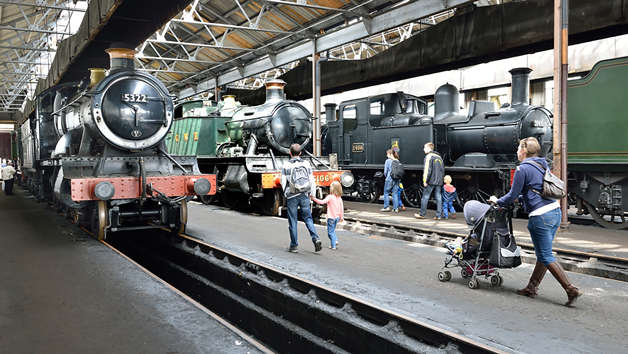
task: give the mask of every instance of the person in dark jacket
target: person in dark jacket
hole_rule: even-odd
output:
[[[514,173],[511,189],[506,195],[498,199],[492,195],[489,200],[501,206],[509,205],[518,199],[523,202],[524,209],[529,215],[528,227],[537,259],[532,275],[527,286],[517,291],[520,294],[533,298],[537,296],[538,288],[547,270],[555,277],[567,293],[568,299],[566,306],[571,305],[584,293],[572,284],[563,268],[553,255],[552,243],[561,221],[561,209],[558,201],[545,199],[530,189],[543,190],[543,180],[545,169],[549,168],[545,159],[538,156],[541,150],[537,138],[529,137],[521,140],[517,152],[518,159],[522,162]],[[543,168],[538,167],[533,162],[540,164]]]
[[[429,142],[424,145],[424,152],[425,154],[423,180],[424,187],[423,194],[421,201],[421,205],[420,214],[414,214],[416,218],[424,219],[426,214],[427,204],[432,193],[433,190],[437,201],[437,209],[435,219],[440,221],[442,212],[442,198],[441,194],[444,178],[444,166],[442,158],[438,152],[434,151],[434,143]]]

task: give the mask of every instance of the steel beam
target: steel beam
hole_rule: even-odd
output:
[[[25,32],[45,33],[52,34],[68,35],[72,35],[75,33],[70,33],[62,32],[47,30],[32,29],[26,28],[19,28],[7,26],[0,26],[0,30],[11,30]]]
[[[326,7],[317,5],[312,5],[305,3],[300,3],[278,0],[265,0],[262,2],[274,3],[272,4],[283,5],[301,7],[314,9],[335,12],[339,12],[348,14],[356,16],[364,16],[365,14],[359,12],[337,8]]]
[[[191,21],[176,19],[172,19],[171,22],[180,23],[184,23],[196,25],[201,26],[218,27],[234,29],[247,30],[253,31],[274,33],[281,34],[292,34],[292,32],[288,32],[284,31],[270,29],[256,28],[251,27],[234,25],[217,23],[209,22],[195,21]]]
[[[48,48],[33,48],[27,47],[21,46],[23,47],[7,46],[1,46],[0,44],[0,49],[14,49],[19,50],[36,51],[55,52],[56,52],[56,50]]]
[[[172,45],[188,46],[203,47],[210,48],[225,49],[245,51],[255,51],[258,49],[252,48],[230,47],[228,46],[212,45],[200,43],[186,42],[182,42],[162,40],[149,39],[145,42],[154,43],[160,43]]]
[[[46,5],[41,5],[34,3],[27,3],[22,0],[3,0],[5,1],[0,1],[0,5],[13,5],[30,7],[34,7],[51,9],[55,9],[71,11],[80,12],[86,12],[86,10],[84,9],[79,9],[62,6]]]
[[[152,56],[136,56],[136,60],[146,59],[149,60],[158,61],[162,60],[167,61],[177,61],[195,63],[203,63],[212,64],[221,63],[217,61],[216,61],[194,60],[196,59],[173,58],[166,57]]]

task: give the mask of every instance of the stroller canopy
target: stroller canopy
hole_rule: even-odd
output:
[[[475,200],[470,200],[465,203],[463,212],[467,224],[469,228],[469,230],[473,230],[476,225],[483,217],[490,208],[490,206]]]

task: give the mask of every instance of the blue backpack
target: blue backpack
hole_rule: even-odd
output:
[[[305,166],[303,162],[295,162],[292,168],[289,180],[290,192],[294,194],[310,192],[311,188],[310,180],[307,166]]]

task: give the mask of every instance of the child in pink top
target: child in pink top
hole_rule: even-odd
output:
[[[320,200],[312,196],[310,198],[318,204],[327,204],[327,226],[328,236],[331,242],[330,249],[335,250],[338,244],[335,229],[338,222],[344,221],[344,208],[342,198],[342,186],[338,181],[334,181],[330,186],[330,194],[324,200]]]

